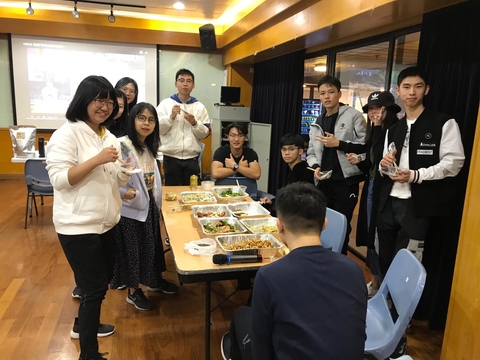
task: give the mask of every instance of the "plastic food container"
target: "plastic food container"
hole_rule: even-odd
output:
[[[239,220],[233,217],[225,217],[223,218],[203,218],[197,219],[200,225],[204,234],[209,235],[229,234],[240,233],[244,233],[248,230],[239,222]],[[224,228],[223,230],[219,224],[223,223],[225,227],[229,225],[230,229]],[[209,226],[211,228],[217,226],[217,230],[208,230]],[[234,226],[236,230],[230,228]]]
[[[259,233],[274,233],[278,232],[276,218],[272,217],[267,218],[244,219],[240,220],[240,221],[250,232],[258,234]]]
[[[213,187],[212,190],[216,197],[221,200],[231,201],[236,202],[241,201],[248,197],[249,195],[246,191],[246,186],[241,185],[240,187],[236,186],[224,187]],[[236,195],[234,196],[230,195],[226,195],[229,193],[235,193],[240,194],[242,195]]]
[[[186,192],[181,192],[180,195],[181,199],[184,204],[190,204],[192,205],[197,204],[212,203],[216,203],[217,201],[214,195],[213,196],[210,192],[198,191],[188,191]]]
[[[222,251],[235,255],[255,255],[259,254],[266,258],[271,258],[275,256],[280,248],[285,246],[271,234],[240,234],[238,235],[230,235],[216,236],[216,239]],[[261,245],[261,242],[266,242],[270,243],[271,247],[256,247],[256,245]],[[233,249],[231,248],[239,247],[239,249]],[[250,248],[242,248],[245,246]]]
[[[202,189],[206,191],[210,191],[214,187],[215,183],[214,181],[206,180],[205,180],[201,182]]]
[[[242,203],[227,204],[228,208],[233,216],[240,218],[262,217],[270,214],[270,212],[257,202],[240,202]]]
[[[196,205],[192,206],[192,211],[195,218],[222,217],[230,217],[231,213],[226,205],[218,204],[219,205],[214,204],[210,205]]]

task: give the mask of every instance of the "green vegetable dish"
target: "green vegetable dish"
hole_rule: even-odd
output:
[[[210,223],[203,225],[203,227],[206,233],[210,233],[214,234],[219,233],[231,233],[238,232],[238,227],[234,224],[229,224],[227,220],[220,220],[215,223]]]
[[[220,193],[220,196],[225,197],[239,197],[245,195],[241,192],[234,192],[232,188],[228,188],[230,189],[225,190]]]

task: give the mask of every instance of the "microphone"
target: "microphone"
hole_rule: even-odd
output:
[[[249,263],[262,262],[263,260],[263,256],[261,255],[230,255],[230,253],[226,254],[228,255],[221,254],[217,254],[213,255],[212,260],[213,263],[219,265],[225,264],[229,265],[233,263]]]

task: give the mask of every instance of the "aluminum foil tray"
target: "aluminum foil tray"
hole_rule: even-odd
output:
[[[282,248],[284,245],[271,234],[241,234],[239,235],[230,235],[216,236],[216,239],[222,251],[235,255],[253,254],[254,255],[259,254],[266,258],[274,257],[277,253],[278,249]],[[244,249],[230,250],[230,246],[247,241],[252,241],[257,240],[267,241],[271,243],[272,247],[270,248],[254,248]]]
[[[189,191],[185,192],[181,192],[180,195],[181,199],[184,204],[190,204],[192,205],[197,204],[212,203],[216,203],[217,201],[215,197],[216,196],[213,196],[211,192],[199,191]]]
[[[233,216],[240,218],[257,217],[270,215],[270,212],[257,202],[239,202],[241,203],[227,204],[228,208]]]
[[[195,218],[224,217],[230,217],[231,213],[226,205],[218,204],[213,204],[209,205],[196,205],[192,206],[192,211]]]
[[[233,217],[225,217],[221,218],[199,218],[198,221],[201,227],[204,234],[209,235],[232,234],[239,233],[243,233],[247,231],[245,227],[239,222],[239,220]],[[221,221],[225,221],[228,225],[232,225],[236,226],[237,231],[226,231],[220,230],[217,232],[210,232],[204,227],[207,225],[215,225]]]
[[[276,222],[276,218],[272,217],[267,218],[244,219],[240,220],[240,221],[250,232],[255,233],[267,233],[278,232],[277,224]]]

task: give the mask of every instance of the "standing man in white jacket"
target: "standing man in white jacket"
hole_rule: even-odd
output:
[[[164,154],[163,161],[165,180],[165,185],[170,186],[189,185],[190,176],[194,174],[198,175],[200,171],[198,161],[201,150],[201,140],[209,136],[210,130],[210,119],[205,106],[194,97],[190,95],[195,86],[194,74],[189,69],[181,69],[176,72],[175,83],[178,93],[171,96],[161,101],[157,109],[159,119],[161,142],[160,151]]]

